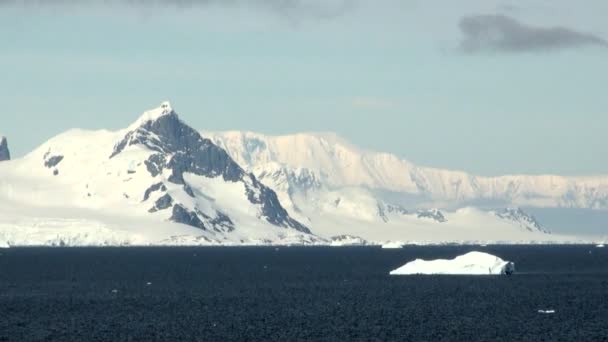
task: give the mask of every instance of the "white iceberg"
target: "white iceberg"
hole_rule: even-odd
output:
[[[0,249],[5,248],[10,248],[10,244],[9,246],[8,242],[0,240]]]
[[[441,259],[429,261],[417,259],[404,265],[401,267],[390,272],[391,275],[435,274],[458,275],[491,275],[512,274],[515,269],[514,263],[509,261],[505,261],[496,256],[486,253],[474,251],[457,257],[451,260]]]
[[[603,248],[606,246],[602,243],[595,246],[598,248]]]
[[[398,249],[402,248],[404,244],[402,242],[396,241],[390,241],[385,243],[380,247],[383,249]]]
[[[540,309],[539,308],[538,313],[547,314],[554,314],[555,312],[556,311],[552,309],[542,310],[544,309]]]

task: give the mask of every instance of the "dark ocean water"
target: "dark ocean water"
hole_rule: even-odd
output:
[[[339,248],[162,248],[37,248],[0,250],[0,341],[54,340],[59,341],[154,341],[158,340],[213,341],[293,341],[577,341],[608,341],[608,250],[585,246],[443,246],[439,247],[407,247],[398,251],[367,247]],[[389,276],[388,272],[415,258],[449,258],[473,250],[486,251],[515,262],[518,273],[512,276]],[[540,314],[538,309],[553,309],[555,314]]]

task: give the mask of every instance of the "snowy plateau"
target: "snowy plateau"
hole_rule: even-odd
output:
[[[450,260],[442,259],[428,261],[420,259],[415,260],[406,264],[401,267],[390,272],[390,275],[417,275],[415,274],[436,275],[501,275],[512,274],[515,270],[515,266],[513,262],[505,261],[498,257],[487,253],[473,251]]]
[[[23,157],[11,160],[6,138],[0,138],[0,246],[11,246],[246,245],[368,245],[462,243],[551,243],[580,242],[578,238],[553,234],[518,206],[591,208],[601,210],[608,209],[608,177],[571,178],[555,176],[508,176],[492,178],[476,177],[460,172],[419,167],[394,155],[361,150],[333,134],[298,134],[286,136],[269,136],[245,132],[199,132],[181,120],[168,102],[163,102],[160,107],[147,111],[128,127],[117,131],[72,129],[51,139]],[[502,204],[491,208],[476,206],[482,201]]]

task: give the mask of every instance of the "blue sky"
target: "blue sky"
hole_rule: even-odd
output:
[[[587,1],[583,6],[567,1],[464,1],[453,4],[437,1],[357,1],[237,0],[226,6],[215,0],[167,1],[57,1],[50,4],[0,0],[0,97],[2,104],[0,132],[8,136],[13,155],[21,156],[53,136],[72,127],[119,129],[134,121],[140,113],[168,98],[183,119],[193,126],[205,130],[252,130],[274,135],[304,131],[334,131],[361,147],[391,152],[419,164],[463,170],[484,175],[524,173],[547,173],[571,175],[608,174],[606,129],[608,125],[608,43],[607,1]]]

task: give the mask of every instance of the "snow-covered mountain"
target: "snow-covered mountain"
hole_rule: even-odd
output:
[[[509,220],[523,228],[527,229],[528,231],[535,232],[541,232],[550,233],[550,231],[541,225],[535,217],[525,212],[519,208],[503,208],[503,209],[492,211],[498,217],[507,220]]]
[[[252,133],[199,133],[183,122],[167,102],[160,107],[146,112],[127,128],[117,131],[89,131],[74,129],[54,137],[24,157],[0,163],[0,243],[10,245],[150,245],[319,244],[338,245],[380,243],[391,241],[426,243],[461,242],[487,242],[576,241],[571,238],[550,234],[535,219],[519,209],[478,209],[468,204],[480,189],[480,179],[463,173],[421,168],[389,154],[363,151],[332,135],[301,134],[281,137],[270,137]],[[485,194],[478,198],[509,199],[510,204],[523,193],[513,190],[514,196]],[[548,203],[557,203],[559,197],[552,197],[542,186],[533,194],[545,194]],[[600,204],[602,187],[588,185],[595,190],[593,197]],[[581,193],[576,191],[567,198],[578,199]],[[477,190],[469,191],[473,179]],[[468,179],[458,185],[452,181]],[[494,191],[504,185],[493,184]]]
[[[9,151],[7,138],[3,136],[0,133],[0,161],[10,160],[10,151]]]
[[[333,134],[306,133],[282,136],[269,136],[257,133],[232,131],[216,133],[205,132],[217,145],[222,147],[238,162],[277,192],[280,199],[290,213],[313,228],[316,233],[327,238],[347,234],[376,241],[393,239],[401,241],[424,240],[493,240],[514,241],[520,239],[548,239],[549,228],[541,226],[536,219],[522,210],[520,206],[557,207],[587,207],[601,210],[607,208],[608,190],[608,177],[513,176],[493,177],[476,177],[462,172],[421,167],[390,154],[364,150],[356,147]],[[349,227],[348,232],[335,227]]]
[[[523,211],[517,211],[520,215],[502,215],[502,211],[481,210],[469,207],[458,209],[448,209],[405,207],[364,186],[340,186],[328,180],[328,173],[303,167],[292,167],[277,161],[268,161],[249,167],[259,180],[275,190],[280,200],[291,215],[310,226],[314,233],[332,241],[333,245],[361,244],[365,242],[406,241],[430,242],[445,241],[541,241],[554,239],[543,227],[524,224],[526,215]]]
[[[391,192],[417,206],[429,208],[436,207],[458,208],[469,205],[516,207],[521,206],[608,209],[608,176],[584,177],[566,177],[550,175],[538,176],[515,175],[495,177],[483,177],[471,175],[464,172],[422,167],[388,153],[381,153],[360,149],[333,134],[298,134],[279,136],[271,136],[249,132],[230,131],[232,132],[206,133],[217,145],[223,147],[240,165],[260,175],[267,167],[269,172],[277,168],[276,164],[295,170],[305,169],[330,188],[362,187],[375,191]]]
[[[169,103],[163,103],[160,107],[147,112],[126,129],[115,132],[72,130],[53,138],[23,158],[0,163],[0,239],[8,240],[9,244],[77,244],[79,240],[85,244],[141,244],[165,242],[169,244],[190,243],[313,243],[321,240],[310,233],[309,228],[292,218],[282,206],[274,192],[240,167],[227,153],[181,121]]]

